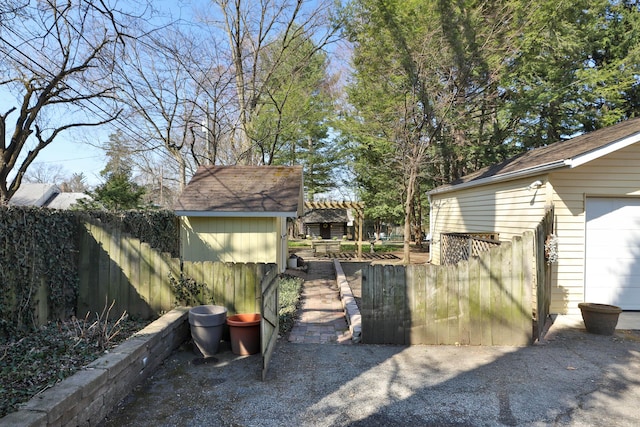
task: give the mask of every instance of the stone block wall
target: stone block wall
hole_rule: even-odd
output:
[[[97,424],[126,396],[155,370],[169,355],[176,348],[189,338],[188,308],[179,308],[171,311],[149,325],[118,346],[83,369],[30,400],[17,411],[0,419],[0,427],[11,426],[37,427],[44,426],[88,426]]]

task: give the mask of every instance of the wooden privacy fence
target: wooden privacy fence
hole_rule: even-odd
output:
[[[86,312],[101,313],[105,306],[115,300],[111,315],[119,316],[125,309],[130,316],[146,319],[154,318],[174,308],[177,302],[170,285],[169,275],[179,279],[181,274],[206,285],[198,303],[224,305],[230,314],[241,313],[260,313],[261,285],[262,279],[278,267],[274,264],[242,264],[211,262],[183,262],[165,253],[159,253],[148,245],[118,231],[111,231],[98,224],[85,223],[80,243],[79,286],[77,310],[78,316],[84,316]]]
[[[510,345],[523,346],[532,343],[532,292],[536,278],[534,246],[534,233],[526,232],[522,237],[518,237],[497,247],[454,265],[412,265],[406,266],[370,265],[363,271],[362,284],[362,339],[363,343],[380,344]]]

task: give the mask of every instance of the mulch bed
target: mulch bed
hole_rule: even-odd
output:
[[[362,253],[362,260],[397,260],[401,258],[392,253]],[[342,252],[338,253],[332,253],[324,254],[320,257],[327,258],[345,260],[358,260],[357,254],[348,252]]]

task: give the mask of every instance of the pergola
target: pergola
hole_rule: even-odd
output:
[[[362,244],[364,220],[364,202],[350,202],[344,201],[340,202],[334,201],[325,201],[321,202],[309,201],[304,201],[305,208],[312,209],[351,209],[355,214],[355,224],[357,239],[357,254],[358,258],[362,258]]]

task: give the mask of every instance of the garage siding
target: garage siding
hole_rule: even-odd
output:
[[[621,197],[640,196],[640,146],[636,144],[615,152],[574,169],[566,169],[549,175],[554,187],[554,201],[559,247],[559,261],[554,272],[558,286],[553,289],[551,312],[579,314],[578,303],[584,302],[585,272],[585,245],[586,221],[585,213],[587,197]]]
[[[536,190],[526,188],[538,178],[513,181],[454,192],[441,195],[433,195],[431,199],[431,223],[430,227],[432,235],[432,262],[440,265],[440,234],[451,232],[495,232],[499,233],[500,240],[509,241],[515,236],[521,235],[524,231],[533,229],[543,217],[546,199],[545,186],[541,187]]]

